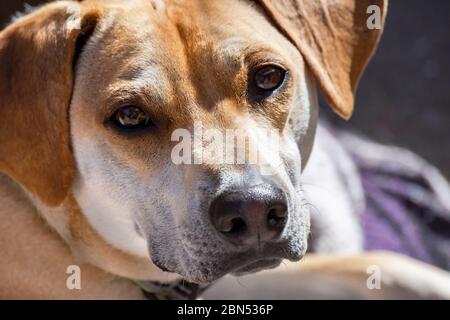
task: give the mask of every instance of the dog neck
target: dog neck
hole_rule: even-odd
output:
[[[7,176],[0,175],[0,197],[2,204],[0,211],[2,222],[0,226],[0,250],[3,262],[0,267],[0,280],[3,284],[0,288],[0,297],[5,298],[23,297],[32,299],[42,297],[65,299],[91,298],[102,299],[140,299],[144,298],[141,288],[131,278],[158,282],[172,282],[177,276],[165,273],[156,268],[149,260],[138,258],[114,248],[104,240],[93,230],[71,196],[59,208],[47,208],[37,201]],[[81,271],[81,290],[69,290],[65,284],[69,276],[66,269],[73,265],[79,266]]]
[[[0,267],[0,299],[140,299],[144,298],[140,289],[131,281],[111,274],[76,257],[69,246],[55,230],[46,222],[20,187],[8,177],[0,174],[0,197],[1,201],[0,212],[0,249],[2,260]],[[67,284],[69,275],[67,271],[69,266],[78,265],[81,270],[81,289],[70,290]]]

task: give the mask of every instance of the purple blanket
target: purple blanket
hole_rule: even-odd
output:
[[[366,208],[362,216],[362,222],[366,249],[373,250],[381,249],[399,252],[450,271],[450,189],[445,179],[435,168],[416,155],[404,149],[384,146],[371,142],[353,134],[341,133],[338,138],[343,144],[354,160],[361,176],[366,199]]]

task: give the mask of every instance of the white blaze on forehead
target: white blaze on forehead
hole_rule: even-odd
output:
[[[269,126],[263,126],[253,119],[247,119],[240,127],[246,129],[239,129],[235,131],[236,139],[236,164],[249,164],[256,165],[262,175],[278,175],[280,171],[284,171],[283,161],[280,148],[283,148],[283,152],[286,147],[284,143],[282,134],[279,130]],[[232,148],[228,148],[226,152],[230,152]]]
[[[252,136],[253,140],[252,141],[253,149],[256,149],[256,153],[260,170],[262,175],[276,175],[280,171],[284,171],[283,163],[280,152],[281,142],[282,144],[281,137],[279,130],[273,129],[265,129],[257,128],[256,130],[252,131],[253,135]]]
[[[244,119],[239,124],[238,129],[231,129],[205,128],[202,122],[195,122],[192,134],[188,129],[177,129],[173,132],[171,140],[179,142],[172,150],[171,157],[172,162],[177,165],[181,164],[196,165],[206,164],[223,165],[251,165],[259,169],[261,175],[277,175],[285,169],[283,158],[296,159],[300,161],[297,146],[293,139],[286,139],[281,132],[277,129],[267,126],[258,125],[257,121],[250,119]]]

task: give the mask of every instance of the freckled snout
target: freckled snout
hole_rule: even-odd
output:
[[[286,225],[288,217],[288,208],[286,198],[282,191],[268,184],[264,184],[251,188],[243,190],[235,190],[223,194],[216,198],[211,205],[209,213],[212,225],[221,237],[231,244],[241,247],[254,247],[259,246],[263,243],[274,242],[280,238]]]

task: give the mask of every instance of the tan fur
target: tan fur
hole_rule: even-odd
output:
[[[2,121],[0,128],[0,169],[18,181],[31,192],[38,195],[48,204],[52,206],[58,205],[65,197],[71,185],[73,173],[73,166],[70,146],[67,113],[72,91],[72,64],[77,36],[86,27],[97,12],[86,14],[82,20],[73,21],[73,25],[67,25],[67,21],[73,13],[69,10],[80,10],[76,4],[60,2],[49,6],[44,10],[40,10],[30,17],[24,17],[3,31],[0,36],[0,60],[2,64],[0,71],[0,117]],[[43,66],[40,61],[51,61],[51,65]]]
[[[308,255],[299,263],[287,263],[277,269],[243,277],[237,281],[233,277],[228,277],[222,280],[206,294],[206,299],[283,299],[295,297],[301,299],[439,299],[450,299],[450,277],[448,273],[442,270],[397,254],[385,252],[370,252],[356,256],[332,256]],[[378,268],[380,278],[379,289],[375,288],[370,289],[367,284],[369,278],[373,273],[373,267]]]
[[[352,115],[356,90],[360,77],[373,53],[381,36],[383,28],[379,29],[369,30],[366,25],[368,16],[366,12],[369,5],[377,5],[381,10],[382,23],[384,23],[387,11],[387,0],[362,0],[358,1],[348,0],[343,1],[325,0],[318,1],[288,0],[258,0],[265,8],[267,13],[281,29],[301,51],[318,82],[328,102],[338,114],[347,119]]]
[[[2,259],[0,266],[1,283],[0,294],[0,299],[135,299],[142,298],[142,294],[135,284],[129,280],[115,276],[82,261],[74,256],[67,244],[48,226],[21,190],[8,178],[0,176],[0,196],[2,204],[0,208],[0,255]],[[66,270],[69,265],[80,265],[82,279],[81,290],[68,290],[66,286],[67,277]]]

